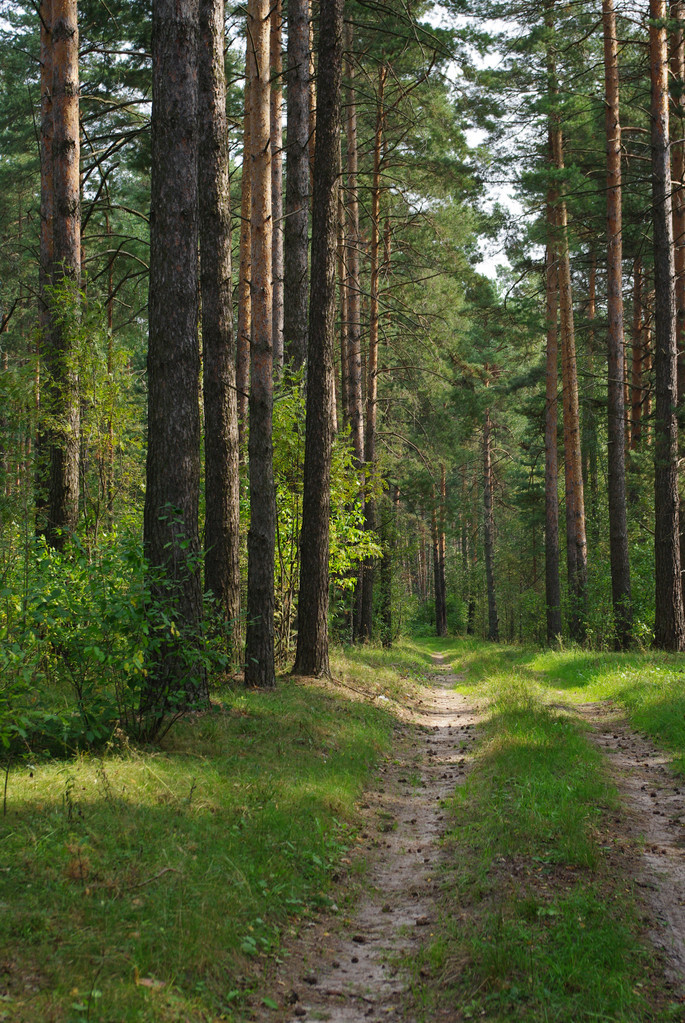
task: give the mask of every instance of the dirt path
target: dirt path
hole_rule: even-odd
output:
[[[685,990],[685,786],[669,769],[669,756],[630,728],[618,708],[607,702],[580,705],[576,710],[591,727],[591,736],[609,759],[614,779],[623,797],[624,811],[616,822],[622,830],[627,826],[632,839],[636,839],[641,847],[640,868],[637,882],[655,919],[649,935],[665,955],[667,976],[681,991]]]
[[[407,986],[395,960],[409,954],[429,937],[438,909],[439,888],[436,875],[441,853],[439,842],[444,830],[442,800],[453,792],[467,772],[476,719],[474,709],[452,688],[461,676],[437,671],[431,689],[423,691],[423,701],[413,709],[404,753],[381,769],[379,786],[366,795],[367,826],[362,834],[367,852],[368,867],[364,875],[364,891],[350,920],[329,918],[312,928],[285,964],[276,982],[275,999],[283,1010],[269,1017],[291,1023],[298,1020],[328,1020],[334,1023],[354,1023],[361,1020],[386,1019],[411,1021],[402,1009]],[[445,661],[441,655],[433,656],[436,669]]]

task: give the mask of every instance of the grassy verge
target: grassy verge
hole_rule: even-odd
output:
[[[142,751],[122,746],[101,756],[14,766],[8,777],[6,811],[0,825],[0,1021],[62,1023],[206,1021],[238,1017],[242,999],[258,982],[260,960],[278,954],[284,937],[304,917],[330,904],[330,884],[346,867],[347,853],[355,840],[355,801],[379,758],[388,747],[397,721],[390,708],[422,674],[424,661],[419,651],[405,650],[357,653],[353,662],[338,654],[336,668],[346,685],[306,684],[284,678],[273,693],[230,691],[213,711],[177,725],[160,750]]]
[[[448,841],[449,861],[445,884],[446,913],[440,930],[415,967],[415,995],[428,1020],[442,1007],[451,1007],[453,1018],[569,1023],[588,1020],[637,1021],[681,1019],[682,1006],[670,1006],[656,958],[641,934],[643,927],[630,879],[630,849],[616,831],[616,793],[605,774],[601,758],[568,714],[551,708],[531,652],[463,644],[448,653],[456,670],[470,669],[464,688],[489,697],[490,717],[483,727],[471,774],[451,805],[453,821]]]
[[[673,753],[673,768],[685,775],[685,663],[683,656],[656,651],[622,653],[600,652],[578,649],[540,651],[532,648],[495,646],[470,641],[461,643],[453,650],[455,670],[467,670],[469,688],[479,690],[503,670],[512,670],[547,694],[552,700],[576,703],[610,700],[624,710],[631,725]]]

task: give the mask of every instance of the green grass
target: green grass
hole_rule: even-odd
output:
[[[444,645],[454,670],[468,672],[462,690],[489,700],[490,716],[481,731],[472,772],[451,803],[452,825],[448,839],[449,863],[444,880],[446,913],[439,933],[415,965],[415,995],[428,1020],[438,1005],[460,1006],[456,1019],[569,1023],[597,1020],[631,1023],[680,1018],[681,1007],[670,1006],[655,954],[641,934],[640,912],[630,883],[629,850],[616,828],[617,794],[607,778],[602,758],[570,714],[549,704],[559,696],[539,664],[544,656],[520,649],[465,643]]]
[[[610,700],[624,711],[631,725],[637,730],[652,737],[657,743],[672,752],[674,769],[685,775],[685,660],[684,656],[655,651],[626,653],[596,652],[581,649],[549,650],[511,646],[485,645],[476,641],[465,641],[453,646],[450,656],[455,670],[468,672],[468,691],[474,693],[488,689],[490,679],[505,671],[515,670],[527,683],[538,687],[547,699],[571,704]]]
[[[372,690],[358,676],[353,689],[282,679],[274,693],[230,691],[215,711],[177,725],[161,749],[144,751],[121,747],[105,754],[14,767],[8,778],[6,815],[0,820],[0,989],[0,1020],[168,1023],[232,1019],[246,993],[258,982],[260,963],[279,952],[285,939],[303,918],[330,904],[332,880],[347,869],[343,861],[355,840],[355,803],[375,764],[388,747],[397,721],[389,709],[408,684],[393,671],[390,699],[380,702],[377,674],[385,653],[371,649],[367,655],[375,667],[361,669],[363,655],[356,653],[354,665],[337,658],[337,669],[348,677],[368,673],[375,679]],[[420,675],[421,658],[414,653],[394,651],[407,679]]]

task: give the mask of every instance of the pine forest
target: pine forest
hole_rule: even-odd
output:
[[[685,770],[685,300],[685,2],[676,0],[245,0],[0,0],[0,783],[4,782],[0,856],[0,1021],[362,1020],[679,1020],[685,1003],[685,912],[685,873],[642,882],[645,850],[679,862],[679,783]],[[621,816],[641,791],[652,828],[669,818],[658,834]],[[390,941],[391,916],[420,930]],[[388,899],[371,914],[372,890]]]

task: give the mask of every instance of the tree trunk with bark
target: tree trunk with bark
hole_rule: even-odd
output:
[[[206,677],[191,653],[198,642],[202,611],[198,524],[200,471],[199,348],[197,325],[198,269],[198,201],[197,178],[198,125],[197,60],[198,0],[153,0],[153,62],[148,379],[148,424],[147,479],[144,515],[145,552],[151,566],[153,595],[174,623],[178,638],[168,642],[152,664],[140,708],[152,718],[151,732],[168,708],[207,702]]]
[[[613,0],[602,0],[605,83],[605,114],[607,169],[607,229],[608,247],[607,266],[608,358],[608,487],[610,554],[615,638],[616,648],[623,650],[630,644],[632,629],[632,610],[626,503],[625,446],[624,338],[622,276],[622,214],[621,131],[619,113],[619,88],[618,45]]]
[[[51,28],[52,24],[52,0],[41,0],[40,13],[40,37],[41,83],[40,163],[41,179],[39,253],[39,331],[37,345],[37,371],[36,404],[37,420],[35,490],[35,528],[37,536],[45,532],[49,473],[48,468],[48,437],[40,419],[40,367],[44,352],[50,346],[49,335],[51,324],[51,306],[49,290],[53,271],[53,229],[54,208],[52,138],[53,134],[52,89],[53,63]]]
[[[585,616],[587,573],[587,553],[577,373],[572,289],[567,229],[567,209],[563,197],[559,196],[555,217],[558,230],[558,278],[561,332],[564,429],[567,565],[570,602],[570,632],[573,639],[581,642],[585,636]],[[558,172],[564,169],[562,134],[556,118],[553,114],[551,128],[551,139],[554,164]]]
[[[251,87],[254,74],[252,42],[248,33],[246,45],[244,99],[243,156],[241,183],[241,210],[239,252],[238,311],[236,349],[236,372],[237,406],[240,449],[244,448],[248,413],[249,391],[250,351],[252,331],[251,282],[251,238],[252,178],[250,165],[252,145],[251,126]]]
[[[483,484],[484,506],[484,549],[488,606],[488,639],[495,642],[499,642],[499,625],[495,589],[494,566],[494,527],[493,504],[493,481],[491,447],[491,437],[492,425],[488,408],[486,414],[483,432],[483,463],[484,471]]]
[[[360,250],[360,236],[358,190],[358,154],[355,82],[355,68],[353,50],[354,39],[352,26],[348,24],[345,30],[346,67],[347,83],[346,93],[347,223],[347,350],[348,361],[347,372],[349,392],[350,426],[355,459],[359,469],[364,464],[364,427],[362,383],[361,336],[361,291],[359,254]]]
[[[286,182],[284,235],[284,280],[285,284],[284,327],[285,359],[297,369],[305,365],[307,348],[309,283],[308,265],[309,190],[310,186],[309,161],[309,97],[310,93],[309,52],[309,0],[288,0],[287,81],[287,115]]]
[[[78,29],[77,0],[53,0],[51,31],[52,53],[52,183],[53,187],[52,256],[52,288],[48,342],[44,347],[44,363],[48,374],[44,393],[51,424],[49,431],[49,458],[50,468],[46,539],[55,547],[62,547],[67,534],[74,531],[78,521],[80,430],[77,354],[74,339],[80,304],[81,254]]]
[[[200,134],[199,155],[199,231],[200,235],[204,405],[205,423],[205,588],[213,593],[219,618],[230,627],[230,647],[235,650],[239,640],[240,604],[239,522],[239,456],[232,304],[231,230],[228,139],[226,112],[224,55],[224,0],[200,0],[198,65]]]
[[[253,75],[250,87],[250,148],[248,172],[251,178],[251,283],[252,335],[250,351],[249,445],[250,521],[248,541],[247,625],[246,629],[245,680],[247,684],[266,687],[275,685],[274,635],[275,492],[274,488],[272,436],[273,412],[272,248],[271,189],[270,49],[269,0],[250,0],[248,8],[248,38],[252,47],[251,64]]]
[[[554,232],[554,225],[550,224],[552,238],[547,247],[546,266],[546,310],[547,332],[546,363],[545,463],[545,524],[546,608],[547,640],[550,644],[557,642],[562,633],[560,577],[559,572],[559,521],[557,428],[558,416],[558,306],[557,271]],[[552,202],[548,207],[548,221],[552,215]]]
[[[284,360],[284,237],[283,210],[283,165],[282,154],[283,144],[282,103],[282,28],[283,24],[282,0],[276,0],[270,15],[270,46],[271,92],[270,121],[271,125],[272,221],[273,226],[272,247],[272,271],[273,293],[272,323],[273,329],[273,354],[275,373],[280,376]]]
[[[380,235],[381,162],[384,121],[384,92],[387,75],[387,66],[381,65],[379,72],[375,134],[374,139],[371,202],[370,281],[369,292],[369,335],[366,374],[366,426],[364,444],[366,482],[372,482],[375,473],[378,375],[379,323]],[[364,563],[362,573],[362,590],[359,634],[362,641],[371,639],[373,628],[373,601],[375,562],[369,558]],[[372,489],[365,498],[365,530],[371,532],[376,528],[376,502]]]
[[[298,641],[294,673],[304,675],[329,674],[328,641],[330,481],[333,434],[331,408],[334,390],[335,302],[336,243],[338,216],[338,185],[344,0],[321,0],[318,99],[318,132],[315,159],[312,217],[312,262],[309,331],[306,427],[304,470]]]
[[[668,68],[666,19],[668,12],[665,0],[650,0],[651,125],[655,295],[655,388],[656,402],[654,430],[655,488],[655,643],[659,648],[680,651],[685,649],[685,618],[682,593],[679,538],[677,392],[676,312],[674,287],[675,269],[674,265],[669,126]]]

